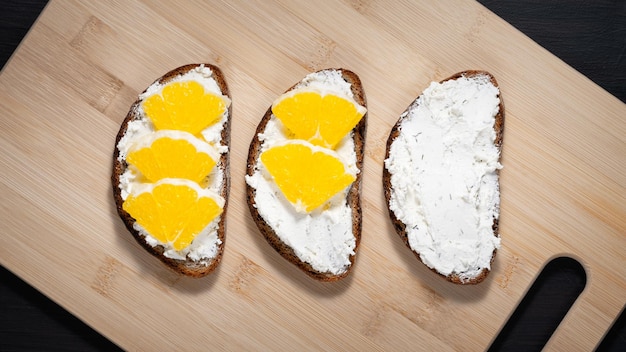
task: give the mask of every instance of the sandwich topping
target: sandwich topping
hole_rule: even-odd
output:
[[[171,244],[174,250],[180,251],[189,246],[197,235],[221,213],[224,203],[224,199],[214,192],[200,187],[197,183],[185,179],[167,178],[154,183],[144,183],[139,185],[134,193],[130,194],[123,204],[124,210],[131,214],[142,228],[161,243]]]
[[[283,124],[288,131],[293,134],[290,138],[306,140],[315,145],[333,149],[346,134],[350,132],[365,114],[366,109],[348,97],[343,97],[328,91],[314,88],[299,88],[286,93],[277,99],[272,106],[272,112]]]
[[[204,128],[217,122],[229,105],[229,99],[218,92],[205,91],[204,87],[196,81],[181,81],[169,83],[163,87],[159,93],[152,94],[146,97],[142,105],[145,113],[151,120],[157,130],[180,130],[195,134],[200,133]]]
[[[150,182],[155,182],[164,178],[177,178],[188,179],[202,185],[215,166],[220,156],[219,152],[212,146],[206,142],[186,132],[173,130],[160,130],[139,138],[130,150],[126,159],[128,163],[136,168],[138,172]]]
[[[307,142],[299,140],[293,140],[271,148],[260,154],[261,162],[285,197],[294,205],[296,212],[310,212],[320,206],[337,193],[345,189],[355,180],[356,176],[348,172],[344,164],[335,152],[325,148],[317,147]]]
[[[215,166],[219,163],[220,155],[229,149],[221,142],[221,133],[228,118],[229,98],[223,95],[209,68],[200,66],[164,84],[155,82],[139,97],[141,102],[136,108],[136,118],[129,122],[124,135],[118,142],[119,160],[127,163],[128,167],[120,177],[120,187],[124,210],[135,219],[134,227],[151,246],[164,246],[164,256],[181,260],[189,259],[202,262],[215,256],[221,243],[217,235],[218,225],[225,201],[219,194],[224,177],[220,168]]]
[[[349,83],[343,79],[340,71],[324,70],[307,75],[294,89],[280,96],[272,106],[272,115],[265,128],[259,135],[261,152],[253,175],[245,177],[248,185],[255,189],[255,201],[259,213],[282,241],[293,249],[300,260],[310,264],[315,271],[342,274],[350,264],[350,256],[354,254],[356,243],[352,230],[352,213],[345,197],[359,170],[356,165],[356,153],[351,131],[365,114],[366,109],[355,101]]]
[[[485,268],[489,269],[493,251],[500,247],[500,238],[493,235],[494,220],[499,218],[499,187],[497,170],[501,168],[499,149],[494,144],[497,135],[494,129],[495,117],[499,110],[499,89],[490,82],[488,75],[462,77],[441,83],[433,82],[402,116],[397,138],[392,142],[385,165],[391,176],[391,193],[389,206],[398,220],[405,224],[410,247],[418,253],[425,264],[445,276],[455,273],[464,281],[476,276]]]

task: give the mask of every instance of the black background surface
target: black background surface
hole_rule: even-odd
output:
[[[548,50],[622,101],[626,103],[626,0],[600,1],[565,0],[553,1],[531,0],[508,1],[481,0],[482,4]],[[107,351],[119,348],[115,345],[4,268],[0,268],[0,351]],[[540,350],[585,282],[585,278],[578,264],[569,259],[556,261],[534,285],[529,294],[504,330],[502,339],[496,340],[492,350],[519,351]],[[16,2],[0,0],[0,65],[3,67],[47,3],[43,0],[32,0]],[[604,351],[626,351],[626,318],[623,312],[598,349]]]

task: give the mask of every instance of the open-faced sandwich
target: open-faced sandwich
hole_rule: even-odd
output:
[[[222,73],[217,67],[209,64],[191,64],[172,70],[154,82],[141,94],[131,108],[122,124],[116,139],[113,161],[112,186],[118,213],[133,236],[145,249],[175,271],[191,277],[202,277],[213,271],[221,260],[225,239],[225,218],[229,188],[230,99],[228,89]]]
[[[259,124],[249,148],[246,180],[248,205],[254,220],[262,234],[272,247],[286,259],[317,280],[334,281],[347,276],[354,264],[361,236],[361,212],[360,195],[364,142],[366,126],[366,100],[361,83],[357,75],[345,69],[326,69],[308,75],[276,99]]]
[[[484,71],[464,71],[438,83],[434,81],[401,115],[391,132],[388,141],[383,173],[383,185],[391,219],[399,235],[425,265],[452,282],[463,284],[474,284],[482,281],[488,274],[500,243],[498,228],[500,204],[499,181],[500,160],[503,132],[504,110],[497,82],[492,75]]]

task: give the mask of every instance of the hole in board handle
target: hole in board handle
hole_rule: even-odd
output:
[[[618,351],[623,352],[626,348],[626,306],[624,306],[618,316],[597,347],[596,352],[607,352]]]
[[[487,351],[541,351],[584,288],[586,284],[586,274],[582,265],[577,261],[568,257],[559,257],[550,261],[544,268]]]

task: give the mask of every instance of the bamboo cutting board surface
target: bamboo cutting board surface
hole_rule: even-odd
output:
[[[475,2],[393,1],[344,1],[312,3],[308,1],[190,3],[126,1],[122,3],[51,1],[0,76],[0,103],[2,183],[0,257],[2,264],[125,349],[136,350],[210,349],[257,350],[481,350],[489,345],[545,264],[552,258],[565,255],[579,260],[587,272],[587,285],[547,346],[558,350],[593,349],[626,303],[626,123],[626,106]],[[432,82],[466,69],[486,69],[498,78],[506,108],[500,230],[503,242],[488,280],[476,286],[458,286],[442,280],[417,261],[395,233],[387,216],[381,182],[385,143],[391,127],[407,106]],[[175,67],[194,62],[212,62],[223,69],[234,101],[231,155],[231,187],[226,246],[223,262],[211,276],[199,280],[177,276],[137,245],[116,214],[109,180],[115,136],[133,100],[155,79]],[[316,283],[283,259],[262,239],[248,212],[244,190],[245,160],[254,129],[273,99],[309,72],[328,67],[344,67],[360,75],[368,101],[369,115],[363,185],[363,236],[355,268],[349,277],[337,283]]]

